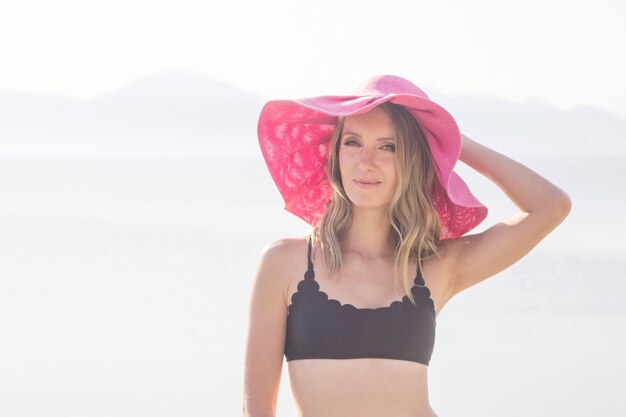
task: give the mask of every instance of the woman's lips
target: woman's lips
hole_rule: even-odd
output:
[[[356,185],[360,187],[367,188],[374,187],[381,183],[379,182],[371,181],[355,179],[354,181]]]

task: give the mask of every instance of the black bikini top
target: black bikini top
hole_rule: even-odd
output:
[[[363,358],[384,358],[411,361],[428,365],[431,358],[435,340],[436,318],[433,301],[418,268],[414,286],[411,290],[417,306],[413,305],[406,294],[401,301],[394,301],[389,307],[373,308],[357,308],[350,304],[342,304],[337,300],[329,299],[326,293],[320,290],[316,281],[311,258],[311,240],[309,236],[308,245],[308,268],[303,279],[298,283],[297,290],[292,296],[288,311],[284,354],[287,361],[302,359],[340,359]]]

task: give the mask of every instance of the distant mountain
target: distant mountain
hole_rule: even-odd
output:
[[[443,96],[437,97],[430,95],[432,99],[443,105],[456,119],[462,132],[474,139],[503,153],[515,155],[552,156],[565,155],[626,154],[626,119],[607,111],[590,106],[580,106],[570,110],[561,110],[537,100],[531,100],[518,104],[491,97],[475,97],[467,96],[447,97]]]
[[[241,91],[232,85],[212,80],[202,75],[180,72],[163,72],[131,82],[114,92],[89,101],[45,95],[36,95],[4,91],[0,91],[0,156],[5,155],[194,155],[225,153],[234,155],[244,152],[257,151],[256,126],[258,115],[265,101],[262,97]]]
[[[257,118],[266,98],[242,91],[231,85],[194,73],[167,71],[133,81],[114,92],[89,101],[46,95],[36,95],[0,90],[0,156],[131,155],[135,156],[178,155],[235,155],[260,156],[256,136]],[[538,101],[515,104],[497,98],[461,96],[451,97],[429,92],[430,97],[443,106],[455,117],[462,131],[477,141],[508,155],[547,155],[626,154],[626,120],[603,110],[586,106],[565,112]]]

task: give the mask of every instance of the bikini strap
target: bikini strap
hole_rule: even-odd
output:
[[[425,281],[423,279],[422,275],[420,271],[419,265],[418,264],[417,269],[416,276],[414,282],[414,283],[418,285],[423,286],[425,285]]]
[[[305,278],[308,279],[314,279],[314,275],[313,264],[311,259],[312,245],[312,238],[310,234],[307,239],[307,256],[308,268],[305,274]]]

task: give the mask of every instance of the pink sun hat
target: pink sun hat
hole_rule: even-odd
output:
[[[487,217],[488,209],[471,192],[459,175],[453,171],[461,150],[461,134],[456,122],[449,112],[429,98],[425,92],[406,79],[390,75],[379,75],[366,80],[352,96],[323,96],[292,100],[275,100],[267,102],[260,113],[257,132],[260,147],[269,171],[285,202],[285,209],[313,226],[318,224],[332,198],[330,183],[325,170],[325,165],[330,149],[330,139],[339,117],[355,115],[364,113],[385,102],[391,102],[403,106],[415,117],[425,136],[434,163],[437,179],[433,195],[433,204],[439,215],[441,226],[440,240],[461,236],[477,226]]]

